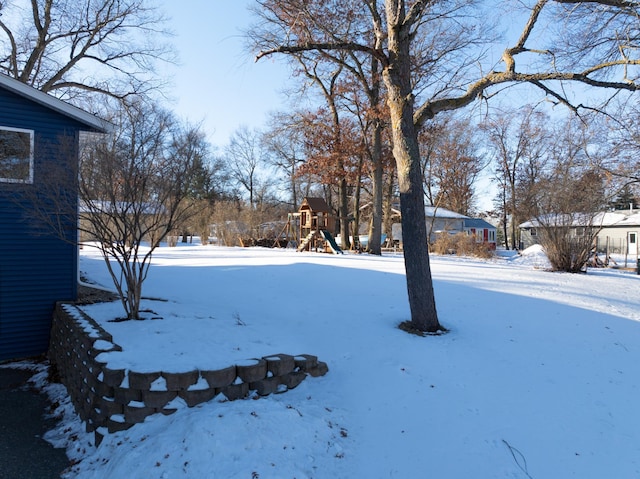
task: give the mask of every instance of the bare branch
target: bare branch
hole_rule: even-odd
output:
[[[552,0],[557,3],[568,4],[576,4],[591,3],[609,6],[623,8],[638,8],[640,5],[637,1],[621,0]]]
[[[292,54],[309,51],[316,51],[316,52],[341,50],[348,51],[360,51],[371,55],[377,58],[384,64],[388,64],[388,59],[382,50],[377,50],[360,44],[349,42],[343,42],[339,43],[304,43],[293,45],[282,45],[272,49],[259,52],[256,57],[255,62],[264,57],[277,53]]]
[[[99,82],[107,80],[110,84],[110,95],[116,97],[124,97],[134,92],[119,90],[133,84],[147,83],[141,90],[156,89],[162,84],[154,80],[153,65],[159,61],[171,62],[173,58],[172,50],[163,42],[170,33],[163,28],[165,19],[153,6],[147,6],[147,0],[83,0],[75,2],[63,2],[56,0],[29,0],[30,8],[22,11],[10,3],[3,8],[10,14],[0,22],[0,33],[9,40],[3,42],[6,51],[0,51],[0,57],[8,59],[0,68],[11,76],[46,92],[61,91],[69,98],[76,97],[78,88],[87,92],[102,92]],[[97,62],[92,65],[93,75],[89,76],[78,74],[91,62]],[[121,81],[134,76],[135,82]]]
[[[539,0],[533,8],[530,16],[519,39],[513,47],[505,50],[502,57],[505,64],[505,70],[508,72],[515,72],[515,64],[514,55],[528,51],[525,47],[526,42],[530,36],[542,10],[546,4],[548,0]]]

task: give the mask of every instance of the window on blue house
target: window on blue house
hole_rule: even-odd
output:
[[[33,183],[33,140],[34,136],[33,131],[0,126],[0,182],[21,183]]]

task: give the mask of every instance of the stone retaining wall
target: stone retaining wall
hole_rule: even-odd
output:
[[[179,373],[158,372],[144,373],[127,370],[113,370],[95,358],[101,353],[122,350],[113,340],[110,334],[77,307],[67,303],[58,303],[54,313],[49,354],[50,360],[57,368],[62,381],[66,386],[76,410],[86,425],[88,431],[96,431],[97,439],[104,433],[125,430],[154,413],[171,414],[177,410],[175,402],[179,397],[190,407],[212,399],[222,393],[229,401],[244,398],[254,392],[261,396],[288,390],[296,387],[309,375],[315,377],[325,375],[329,368],[315,356],[306,354],[297,355],[279,354],[249,360],[218,370],[196,370]]]

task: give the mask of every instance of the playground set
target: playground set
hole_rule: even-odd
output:
[[[288,238],[292,233],[296,242],[298,252],[307,251],[323,252],[337,254],[343,254],[342,248],[341,250],[331,232],[335,230],[335,218],[332,214],[329,206],[324,199],[316,197],[305,197],[297,213],[289,213],[287,223],[285,230]]]

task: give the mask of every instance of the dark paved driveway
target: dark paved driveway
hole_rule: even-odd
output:
[[[60,477],[61,472],[69,466],[69,462],[63,449],[55,449],[42,438],[43,433],[54,425],[43,418],[47,408],[47,399],[36,391],[29,389],[26,383],[33,373],[29,370],[0,367],[0,479],[56,479]]]

